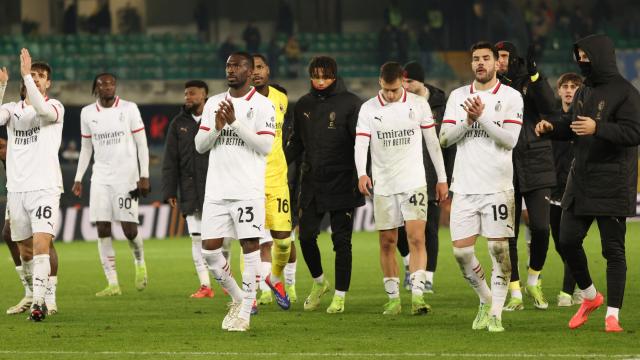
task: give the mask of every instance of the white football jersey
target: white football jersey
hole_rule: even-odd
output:
[[[405,91],[399,101],[391,103],[386,102],[380,94],[364,103],[360,109],[356,131],[357,135],[370,137],[370,147],[374,193],[381,195],[393,195],[416,189],[426,185],[425,169],[423,163],[422,138],[422,129],[428,129],[435,125],[430,107],[425,98]]]
[[[137,104],[116,97],[114,104],[109,108],[101,107],[98,102],[86,106],[82,109],[80,118],[81,126],[81,133],[83,138],[91,138],[94,153],[94,160],[91,181],[100,184],[133,184],[139,180],[139,171],[137,149],[133,134],[144,130],[144,125]]]
[[[44,121],[37,114],[33,106],[27,104],[23,101],[4,104],[1,108],[10,114],[10,119],[6,122],[8,137],[7,164],[7,188],[9,192],[23,192],[48,189],[58,189],[61,193],[63,189],[62,176],[58,155],[61,144],[63,125],[64,107],[58,100],[46,98],[46,103],[56,111],[57,117],[55,122]]]
[[[248,146],[244,142],[228,124],[226,123],[209,154],[209,165],[206,184],[205,197],[209,200],[242,200],[259,199],[265,197],[265,183],[266,157]],[[210,97],[205,104],[200,129],[212,132],[215,128],[215,116],[221,101],[226,100],[233,103],[236,120],[241,122],[245,126],[260,135],[265,134],[275,136],[275,109],[270,100],[252,88],[248,94],[243,97],[235,98],[226,92]]]
[[[502,192],[513,189],[513,176],[512,151],[498,145],[486,132],[480,124],[476,121],[461,140],[456,143],[457,149],[451,185],[451,192],[465,194],[486,194]],[[504,124],[513,124],[522,125],[523,103],[521,94],[512,88],[498,82],[494,87],[485,91],[479,91],[474,88],[473,84],[458,88],[450,93],[443,119],[443,131],[448,124],[458,124],[466,121],[467,113],[462,107],[465,100],[478,95],[485,106],[481,119],[488,119],[502,128]]]

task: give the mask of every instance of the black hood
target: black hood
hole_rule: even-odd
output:
[[[520,83],[522,79],[526,79],[528,75],[524,59],[518,54],[517,47],[512,42],[506,41],[501,41],[495,44],[498,51],[505,51],[509,52],[509,60],[507,73],[502,74],[498,74],[498,77],[501,82],[505,84],[513,87],[515,83]]]
[[[429,101],[430,106],[432,107],[441,106],[445,106],[446,104],[446,95],[444,91],[430,84],[426,83],[425,84],[425,85],[428,89],[430,94]]]
[[[605,35],[590,35],[577,41],[574,45],[574,50],[575,58],[579,60],[578,52],[578,48],[582,49],[587,55],[591,63],[591,74],[586,78],[586,82],[594,84],[604,83],[613,78],[620,75],[617,66],[615,51],[615,47],[611,39]]]
[[[326,89],[322,90],[318,90],[311,86],[310,93],[317,97],[327,98],[346,91],[346,87],[342,78],[338,77],[334,83]]]

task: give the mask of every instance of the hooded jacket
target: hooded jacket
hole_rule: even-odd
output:
[[[190,215],[202,211],[209,160],[209,153],[201,154],[196,151],[194,139],[198,131],[200,122],[196,122],[190,113],[186,111],[183,107],[178,115],[174,117],[169,125],[166,140],[163,164],[162,194],[165,201],[173,197],[178,197],[180,210],[185,215]],[[179,198],[177,195],[179,189]]]
[[[629,82],[620,75],[616,63],[614,43],[605,35],[592,35],[579,40],[574,46],[574,51],[578,60],[578,48],[582,49],[590,59],[591,71],[587,75],[583,86],[577,92],[574,98],[570,117],[574,122],[578,115],[592,118],[597,123],[594,135],[578,136],[572,132],[567,121],[552,121],[554,129],[550,136],[559,139],[574,140],[574,159],[569,175],[562,203],[563,210],[569,209],[578,216],[608,216],[627,217],[636,215],[638,151],[637,147],[640,143],[640,94]]]
[[[355,208],[364,205],[364,199],[357,187],[358,181],[354,157],[355,132],[359,110],[362,102],[357,96],[347,91],[343,81],[339,78],[328,88],[320,92],[312,88],[310,92],[299,99],[294,108],[294,122],[293,133],[285,149],[285,155],[289,164],[302,155],[299,207],[305,209],[315,198],[316,210],[320,212]]]
[[[513,151],[514,177],[514,185],[521,193],[543,188],[553,188],[556,184],[556,178],[551,141],[547,139],[536,136],[535,131],[536,124],[543,118],[547,118],[555,113],[555,106],[556,102],[554,94],[545,77],[539,73],[538,79],[534,82],[529,78],[523,58],[519,57],[514,46],[510,52],[509,68],[507,73],[499,76],[501,83],[510,86],[522,94],[524,106],[523,115],[523,123],[517,144]]]

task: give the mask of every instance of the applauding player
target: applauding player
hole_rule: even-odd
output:
[[[206,103],[199,131],[195,138],[196,150],[201,153],[209,152],[209,165],[202,218],[203,256],[218,282],[233,298],[227,315],[223,321],[222,329],[232,331],[249,331],[251,310],[256,298],[256,279],[260,262],[259,239],[264,236],[265,214],[265,181],[266,157],[271,150],[275,134],[275,111],[271,102],[249,85],[254,66],[252,55],[242,52],[237,52],[230,55],[225,66],[229,91],[210,97]],[[242,274],[243,292],[232,277],[230,267],[221,250],[224,237],[239,239],[243,249],[244,269]]]
[[[440,135],[443,148],[457,143],[457,150],[451,188],[453,194],[450,223],[454,254],[465,278],[480,297],[479,311],[472,325],[473,329],[487,329],[492,332],[504,331],[501,321],[501,314],[507,294],[511,270],[508,241],[514,232],[514,203],[512,150],[516,145],[522,123],[523,99],[517,91],[507,86],[502,86],[496,77],[498,53],[494,46],[485,42],[479,42],[472,47],[472,68],[475,74],[475,81],[470,85],[456,89],[449,96]],[[475,255],[474,246],[479,235],[486,236],[493,265],[490,290],[486,283],[481,265]]]

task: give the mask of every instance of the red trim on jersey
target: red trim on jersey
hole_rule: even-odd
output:
[[[45,96],[45,101],[48,101],[49,100],[48,96]]]
[[[522,125],[522,121],[516,120],[503,120],[503,123],[511,123],[515,124]]]
[[[385,104],[382,99],[379,93],[378,92],[377,97],[378,99],[381,105],[381,106],[385,106]]]
[[[111,107],[118,107],[120,98],[118,97],[120,96],[116,96],[114,103]],[[96,103],[96,108],[99,113],[100,111],[99,100],[97,100]]]
[[[205,126],[201,126],[198,128],[206,131],[210,131],[210,128]]]
[[[90,138],[93,136],[89,135],[86,135],[82,134],[80,135],[84,138]]]
[[[99,113],[101,111],[99,106],[97,102],[96,103],[96,108]]]
[[[145,129],[144,125],[143,127],[142,127],[138,129],[133,130],[132,133],[136,133]]]
[[[437,124],[434,123],[429,125],[423,126],[419,126],[423,129],[428,129],[433,127]]]
[[[253,96],[256,92],[257,91],[255,87],[254,86],[245,98],[246,101],[249,101]]]
[[[407,92],[403,87],[403,97],[402,101],[403,103],[406,102],[407,96]]]
[[[473,94],[474,94],[474,88],[473,83],[472,81],[470,88],[470,93]]]
[[[499,80],[497,84],[497,85],[493,91],[492,90],[492,94],[496,94],[500,88],[501,86],[501,84]]]
[[[361,133],[356,133],[356,136],[365,136],[370,138],[371,136],[370,134],[366,133],[359,132]]]
[[[59,113],[56,107],[57,106],[52,105],[52,106],[56,113],[56,120],[53,122],[57,122],[59,117]]]
[[[119,100],[120,100],[119,96],[116,96],[116,99],[114,103],[113,107],[117,107],[119,104]]]
[[[274,133],[270,131],[258,131],[257,134],[260,135],[268,134],[269,135],[275,136],[275,133]]]
[[[455,120],[443,120],[443,123],[446,123],[457,124],[457,121]]]

